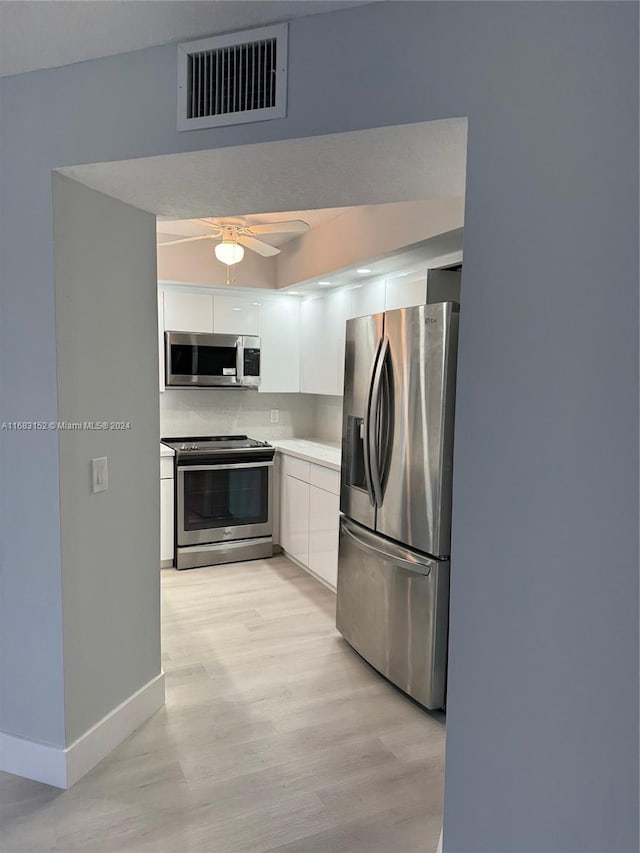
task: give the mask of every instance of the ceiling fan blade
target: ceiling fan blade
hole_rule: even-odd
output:
[[[166,246],[189,242],[206,239],[217,239],[217,235],[212,234],[210,235],[205,235],[190,237],[183,238],[172,240],[163,241],[158,243],[158,246]]]
[[[247,226],[247,231],[251,234],[278,234],[282,233],[301,234],[309,230],[309,224],[301,220],[287,221]]]
[[[208,219],[199,218],[194,220],[209,228],[219,236],[223,230],[221,226],[211,222]]]
[[[264,257],[268,257],[276,255],[280,253],[280,249],[269,245],[248,235],[238,235],[237,240],[238,243],[248,248]]]

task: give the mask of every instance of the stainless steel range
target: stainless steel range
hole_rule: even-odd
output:
[[[177,570],[273,556],[273,521],[272,517],[273,491],[272,475],[275,450],[268,443],[249,438],[245,435],[206,437],[166,438],[161,441],[175,451],[175,565]]]

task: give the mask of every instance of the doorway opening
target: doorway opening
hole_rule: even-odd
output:
[[[299,531],[288,529],[287,556],[180,572],[168,567],[162,569],[164,665],[167,689],[167,707],[121,748],[123,761],[139,760],[143,779],[150,772],[142,757],[156,754],[162,777],[179,767],[176,791],[207,799],[207,825],[222,833],[274,833],[293,840],[292,814],[303,815],[301,838],[327,833],[357,839],[364,851],[369,840],[388,833],[389,849],[437,843],[442,813],[444,714],[425,712],[367,665],[335,631],[333,592],[300,565]],[[453,120],[63,169],[65,176],[157,216],[159,234],[181,235],[164,224],[214,218],[303,219],[333,211],[294,244],[283,244],[277,263],[240,262],[230,288],[207,240],[181,247],[157,249],[163,331],[181,331],[166,325],[166,294],[190,294],[191,315],[202,322],[204,297],[221,297],[226,316],[251,320],[250,307],[229,302],[240,298],[274,320],[272,338],[283,339],[281,322],[293,329],[296,315],[284,306],[322,303],[322,312],[309,308],[311,353],[306,374],[298,361],[298,388],[276,389],[278,381],[295,383],[296,367],[278,351],[276,362],[287,377],[272,379],[274,390],[260,392],[231,389],[166,389],[160,373],[158,428],[148,443],[157,447],[158,438],[247,434],[257,440],[338,439],[342,420],[340,386],[330,386],[343,356],[334,346],[323,346],[332,330],[329,309],[344,320],[346,302],[366,307],[363,282],[400,272],[393,286],[400,293],[411,277],[401,275],[426,248],[437,266],[450,266],[460,261],[464,206],[466,120]],[[291,479],[287,508],[292,517],[325,518],[337,498],[331,484],[312,482],[312,461],[286,454],[271,487]],[[280,545],[281,503],[273,518],[276,544]],[[250,795],[255,822],[246,819],[246,797]],[[157,548],[149,543],[147,559],[157,559]],[[145,321],[156,330],[156,314]],[[158,360],[162,366],[162,341],[159,337]]]

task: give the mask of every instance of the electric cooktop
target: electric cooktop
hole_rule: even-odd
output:
[[[181,464],[192,459],[201,460],[205,457],[218,458],[222,457],[227,458],[232,454],[248,455],[252,457],[258,455],[262,458],[272,459],[275,452],[274,448],[267,442],[250,438],[245,435],[227,435],[225,436],[172,437],[161,439],[162,443],[172,448],[175,452],[176,462]]]

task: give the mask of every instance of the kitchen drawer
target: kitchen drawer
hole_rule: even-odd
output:
[[[312,463],[310,466],[310,477],[309,482],[313,485],[330,492],[335,495],[340,495],[340,472],[329,468]]]
[[[160,458],[160,475],[161,479],[169,479],[174,477],[174,456],[166,456]]]
[[[282,470],[285,475],[293,477],[308,483],[310,479],[310,470],[311,464],[307,461],[298,458],[282,454]]]

